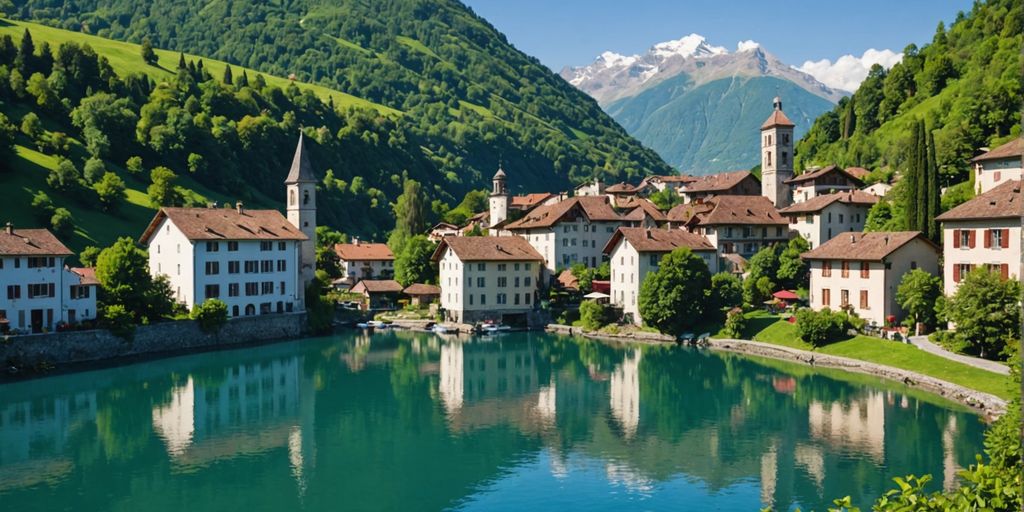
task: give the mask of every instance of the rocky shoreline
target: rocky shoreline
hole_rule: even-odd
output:
[[[710,349],[796,362],[818,367],[831,368],[866,374],[902,383],[934,394],[963,405],[979,413],[987,420],[993,420],[1006,412],[1007,402],[999,397],[911,371],[849,358],[818,353],[749,340],[731,339],[709,339],[703,346]],[[642,332],[634,332],[617,335],[587,332],[582,329],[563,325],[549,325],[546,330],[553,333],[582,336],[588,338],[623,343],[674,343],[672,336]]]

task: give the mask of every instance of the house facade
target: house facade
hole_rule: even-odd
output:
[[[702,201],[716,196],[731,195],[757,196],[762,194],[762,186],[758,178],[748,171],[734,171],[697,177],[694,181],[687,183],[683,189],[683,198],[686,203]]]
[[[148,248],[150,273],[155,277],[160,275],[167,276],[176,300],[190,309],[210,298],[217,298],[226,303],[230,317],[298,311],[303,310],[304,291],[300,268],[302,245],[309,238],[276,210],[245,210],[239,202],[234,209],[212,208],[161,208],[140,238],[140,243]]]
[[[703,236],[677,229],[623,228],[617,230],[603,249],[609,257],[611,271],[610,282],[611,304],[622,308],[626,319],[638,325],[642,324],[638,303],[641,284],[648,274],[657,270],[663,256],[680,247],[688,247],[707,264],[710,272],[715,274],[718,270],[716,248]]]
[[[905,232],[879,232],[843,234],[802,255],[810,267],[809,306],[817,311],[827,308],[834,310],[848,309],[873,325],[884,326],[890,316],[898,322],[905,316],[896,299],[896,292],[904,274],[918,268],[934,274],[938,273],[939,248],[918,231]]]
[[[992,189],[940,215],[935,220],[942,222],[943,242],[943,271],[944,293],[949,296],[955,293],[961,281],[971,269],[981,265],[1000,272],[1004,279],[1017,279],[1021,261],[1021,218],[1024,213],[1021,198],[1021,180],[1005,181]]]
[[[718,256],[717,268],[724,270],[740,265],[763,247],[777,243],[787,243],[791,235],[788,221],[779,212],[768,198],[759,196],[718,196],[701,203],[678,205],[669,212],[668,219],[670,227],[680,228],[705,237],[716,248]]]
[[[974,167],[976,192],[982,195],[1007,181],[1018,180],[1022,179],[1022,155],[1024,155],[1024,138],[1017,138],[972,159],[972,163]]]
[[[82,284],[82,277],[64,266],[64,260],[73,253],[46,229],[15,229],[9,222],[0,233],[0,329],[28,333],[52,332],[59,324],[76,322],[95,318],[95,284]]]
[[[787,179],[786,184],[792,189],[792,204],[807,201],[817,196],[841,191],[856,190],[863,186],[862,181],[849,173],[845,170],[834,165],[822,168],[809,170],[797,176]]]
[[[344,279],[351,285],[363,279],[390,279],[394,274],[394,255],[385,243],[371,243],[363,242],[356,238],[350,243],[334,245],[334,250],[339,259],[339,265]]]
[[[877,196],[858,190],[854,190],[817,196],[805,201],[794,204],[779,211],[790,221],[790,228],[805,238],[812,249],[843,233],[863,231],[868,213],[872,206],[880,200]]]
[[[524,238],[516,236],[485,237],[447,237],[439,244],[432,257],[439,269],[440,301],[446,320],[461,323],[472,323],[485,321],[525,323],[537,302],[543,268],[543,257]]]
[[[542,257],[544,266],[550,275],[555,275],[557,270],[581,263],[589,267],[598,267],[603,260],[603,248],[614,232],[624,221],[611,206],[607,197],[599,196],[572,197],[551,205],[538,206],[519,219],[506,225],[505,230],[526,240]]]

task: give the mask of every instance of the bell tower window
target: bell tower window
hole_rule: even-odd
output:
[[[291,205],[295,205],[296,203],[296,194],[295,190],[290,190],[289,193],[289,204]]]
[[[310,195],[308,190],[307,189],[304,193],[304,197],[303,202],[304,205],[308,205],[310,200]]]

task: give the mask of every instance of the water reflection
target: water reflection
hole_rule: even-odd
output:
[[[898,385],[778,362],[666,347],[614,347],[589,341],[522,333],[490,339],[442,339],[432,335],[394,332],[369,335],[363,333],[234,351],[198,355],[0,386],[0,500],[21,510],[106,510],[145,503],[149,509],[217,510],[238,508],[240,495],[250,509],[280,509],[474,509],[657,508],[682,503],[693,509],[751,510],[761,506],[821,508],[835,496],[851,495],[860,502],[887,489],[893,476],[931,471],[937,485],[956,486],[958,473],[980,448],[981,426],[974,416],[924,395],[910,395]],[[560,501],[569,489],[572,501]]]

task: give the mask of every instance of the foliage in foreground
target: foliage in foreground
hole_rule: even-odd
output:
[[[1005,357],[1010,355],[1019,344],[1021,283],[1014,279],[1003,279],[999,272],[980,267],[973,270],[963,277],[955,294],[945,300],[943,311],[946,319],[956,324],[957,328],[952,336],[970,353],[989,358]]]
[[[604,305],[592,300],[586,300],[581,303],[579,309],[582,326],[586,329],[591,331],[599,329],[604,325],[606,312]]]
[[[648,274],[641,286],[638,305],[644,323],[670,335],[678,336],[697,323],[705,312],[706,292],[710,287],[711,275],[705,262],[685,247],[676,249],[662,258],[658,269]]]
[[[807,307],[796,312],[796,319],[797,332],[802,340],[816,347],[820,347],[839,340],[846,336],[849,329],[863,326],[863,321],[843,311],[833,311],[827,307],[817,312]]]
[[[196,320],[200,328],[203,332],[210,333],[216,332],[227,323],[228,317],[228,309],[226,304],[222,301],[215,298],[211,298],[194,307],[190,315],[193,320]]]

